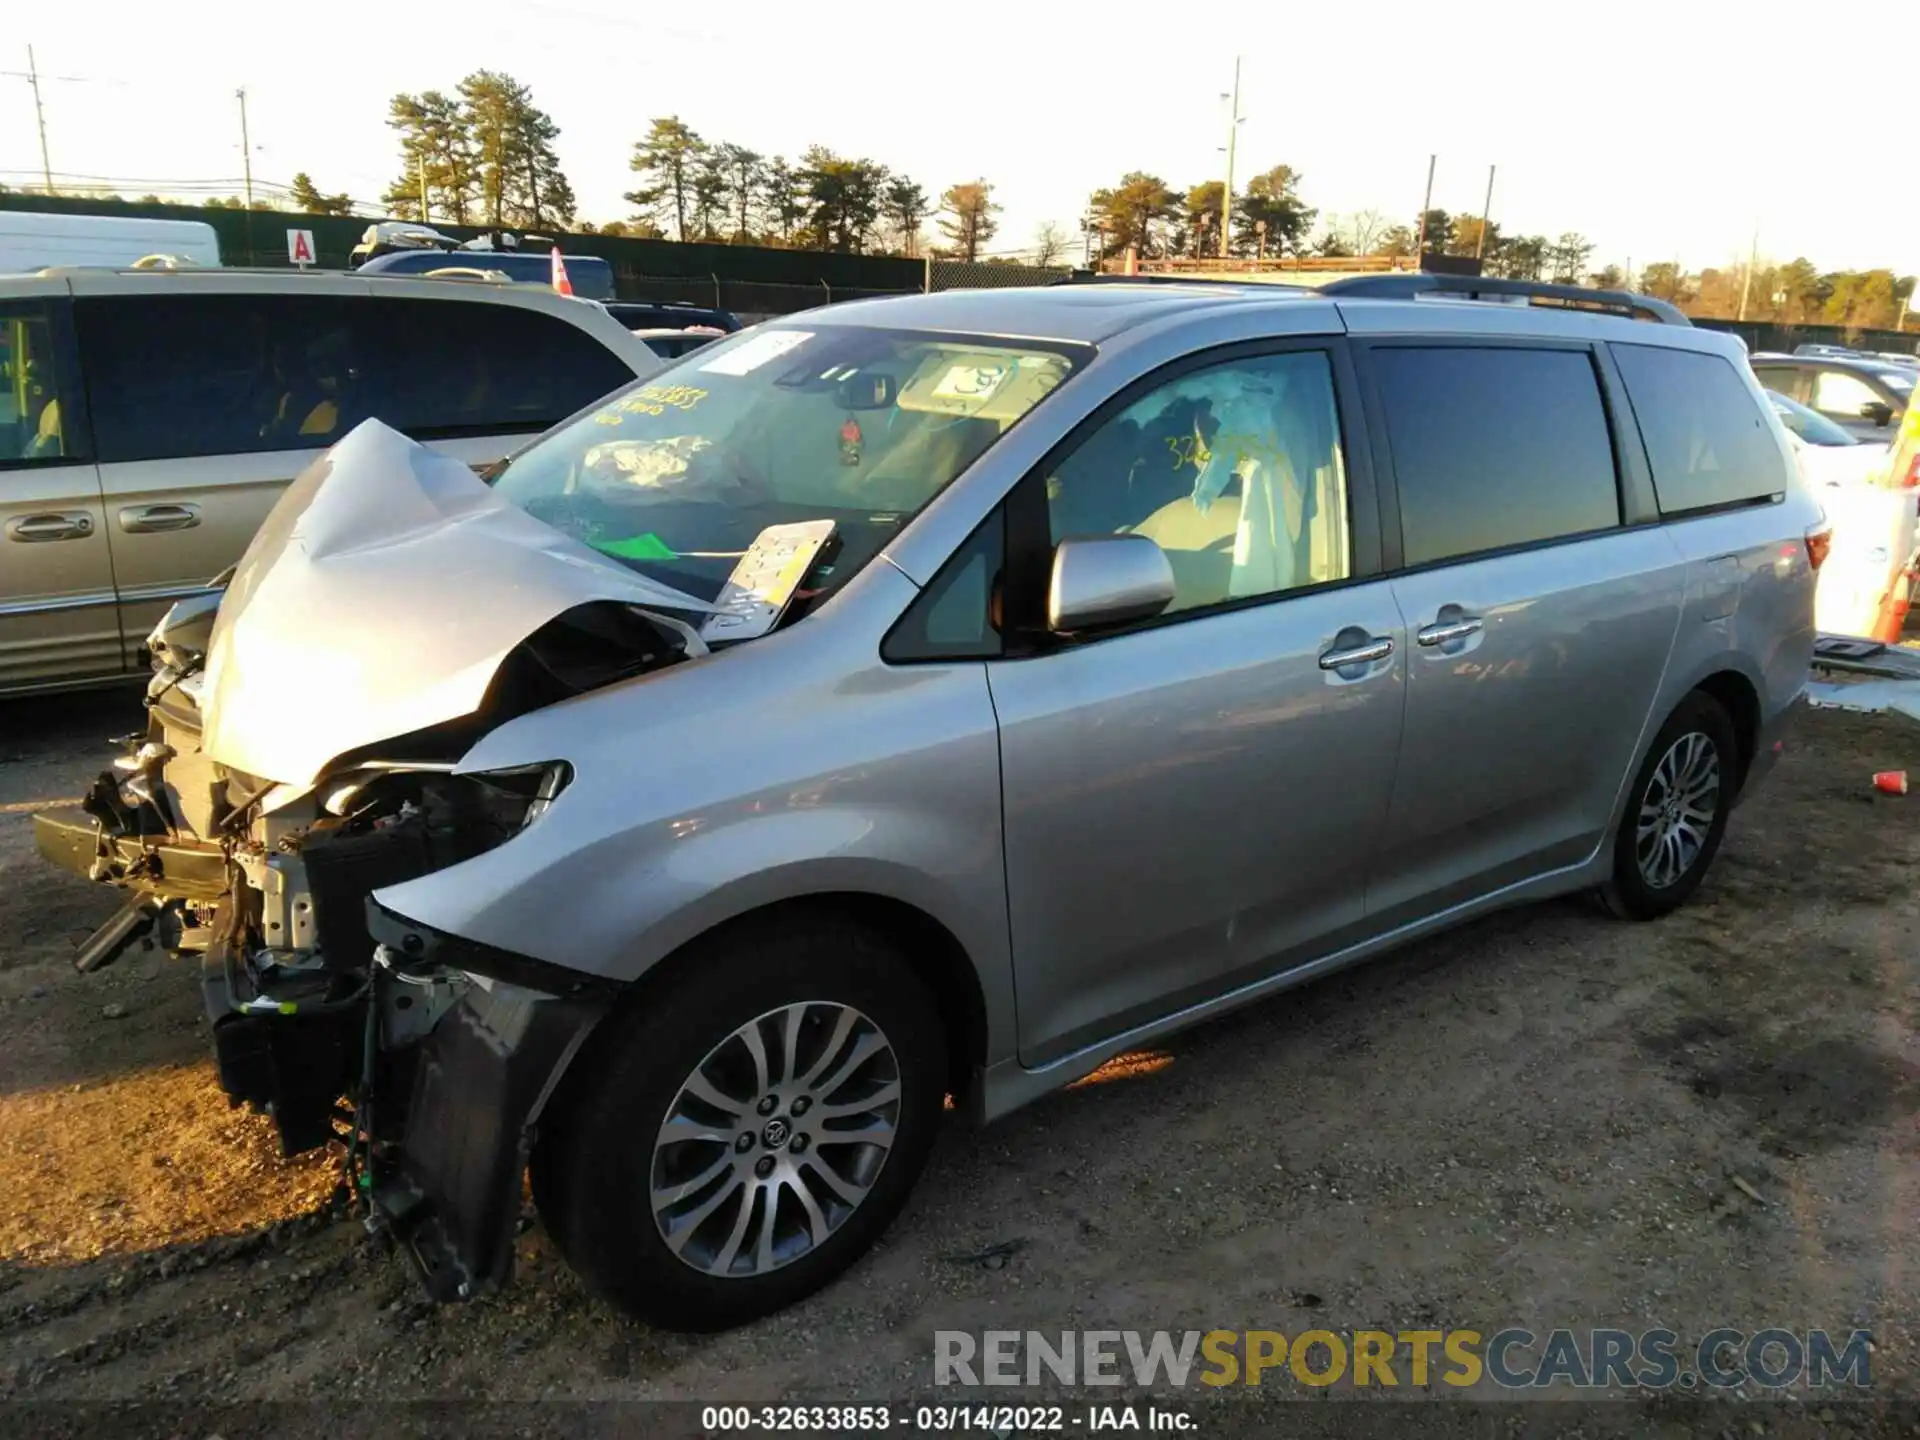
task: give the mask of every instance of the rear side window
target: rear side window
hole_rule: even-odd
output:
[[[1620,524],[1615,462],[1607,419],[1591,357],[1583,351],[1420,346],[1376,348],[1372,353],[1397,482],[1405,564],[1414,566],[1596,531]]]
[[[376,298],[363,303],[368,318],[361,328],[377,390],[379,418],[417,439],[543,430],[634,378],[632,370],[598,340],[555,316],[510,305],[450,301]]]
[[[1731,363],[1718,355],[1659,347],[1615,344],[1611,347],[1648,453],[1658,502],[1663,515],[1681,514],[1770,499],[1783,494],[1787,486],[1786,463],[1766,416]]]
[[[325,447],[367,418],[377,418],[417,439],[541,431],[634,378],[630,368],[597,340],[554,316],[509,305],[476,302],[255,294],[82,299],[76,307],[100,461],[115,462]]]
[[[79,300],[75,307],[99,459],[105,463],[320,447],[332,443],[363,417],[359,354],[345,298],[327,296],[175,295]]]

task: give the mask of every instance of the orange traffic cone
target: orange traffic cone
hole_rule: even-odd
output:
[[[1898,575],[1883,597],[1870,638],[1888,644],[1897,644],[1901,641],[1909,609],[1913,571],[1909,570]]]
[[[552,286],[558,293],[570,296],[574,294],[559,247],[555,245],[551,250]]]

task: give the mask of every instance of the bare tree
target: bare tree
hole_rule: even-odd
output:
[[[1035,231],[1033,261],[1034,266],[1047,267],[1057,265],[1067,250],[1069,237],[1063,227],[1053,221],[1046,221]]]
[[[1346,217],[1339,230],[1340,239],[1351,254],[1358,255],[1370,255],[1390,226],[1378,210],[1369,209],[1356,212]]]

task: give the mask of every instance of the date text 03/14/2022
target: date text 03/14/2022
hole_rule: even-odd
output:
[[[707,1406],[702,1410],[701,1429],[710,1434],[761,1432],[879,1432],[897,1430],[914,1433],[978,1433],[990,1435],[1118,1431],[1191,1432],[1198,1427],[1185,1411],[1146,1404],[1034,1405],[940,1404],[908,1408],[883,1405],[827,1405]]]

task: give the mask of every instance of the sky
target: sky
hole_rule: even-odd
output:
[[[625,218],[631,148],[655,116],[677,114],[705,137],[793,158],[814,142],[906,172],[932,192],[982,176],[1003,208],[993,251],[1020,251],[1047,220],[1075,233],[1088,194],[1135,168],[1182,188],[1222,174],[1235,55],[1242,61],[1237,177],[1283,162],[1302,174],[1302,197],[1326,216],[1370,209],[1409,224],[1418,213],[1430,153],[1438,155],[1434,205],[1478,215],[1494,164],[1493,218],[1506,233],[1582,232],[1597,245],[1592,266],[1676,260],[1691,270],[1741,259],[1757,233],[1763,258],[1809,257],[1822,270],[1876,266],[1920,272],[1920,145],[1902,111],[1849,108],[1829,125],[1795,94],[1818,95],[1852,60],[1821,55],[1821,26],[1798,28],[1790,47],[1738,0],[1616,0],[1601,9],[1485,0],[1457,23],[1429,4],[1281,5],[1269,0],[1210,0],[1203,6],[941,6],[727,0],[689,8],[595,0],[486,0],[377,6],[196,3],[187,19],[143,0],[27,7],[0,52],[0,72],[22,71],[35,47],[54,175],[111,177],[131,194],[242,173],[236,87],[246,86],[255,177],[283,183],[304,169],[322,189],[373,201],[400,168],[386,107],[395,92],[452,87],[474,68],[501,68],[525,84],[560,126],[559,154],[588,220]],[[38,184],[40,162],[31,92],[24,78],[0,73],[0,184]],[[1789,106],[1793,125],[1766,121],[1774,106]]]

